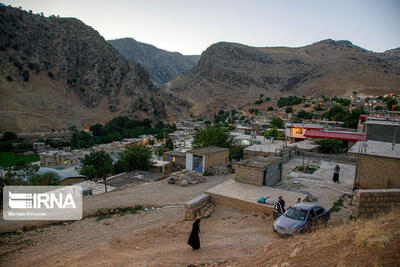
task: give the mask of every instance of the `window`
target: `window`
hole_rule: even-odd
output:
[[[315,208],[316,212],[316,216],[317,216],[321,215],[324,211],[324,208],[320,207],[317,207]]]

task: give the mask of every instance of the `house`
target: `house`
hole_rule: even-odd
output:
[[[349,152],[357,157],[356,172],[354,184],[354,189],[387,189],[400,188],[400,144],[397,144],[386,142],[367,140],[369,141],[359,141],[353,146]]]
[[[393,139],[396,143],[400,143],[400,126],[399,122],[394,121],[378,120],[369,120],[364,123],[365,127],[366,135],[366,140],[371,140],[385,142],[393,142]]]
[[[312,124],[294,123],[287,123],[286,125],[287,129],[286,132],[286,136],[288,136],[289,140],[294,141],[304,140],[305,138],[304,133],[308,130],[314,130],[316,131],[323,130],[324,126],[317,124]]]
[[[361,141],[366,139],[366,135],[362,133],[355,132],[341,131],[331,131],[311,130],[307,130],[304,134],[304,136],[308,138],[319,139],[335,139],[343,141],[349,150],[356,142]]]
[[[186,166],[186,155],[184,152],[180,152],[173,150],[165,152],[164,151],[162,158],[163,161],[167,161],[173,163],[180,164],[184,169]]]
[[[256,156],[241,161],[236,163],[235,174],[235,180],[238,182],[262,186],[272,186],[276,184],[281,178],[282,172],[282,158],[276,157],[271,157]]]
[[[39,154],[40,158],[40,163],[41,167],[49,167],[53,168],[58,167],[64,167],[78,164],[79,163],[77,158],[75,158],[71,152],[66,152],[61,150],[59,151],[51,151],[43,152]]]
[[[229,149],[225,148],[211,146],[211,147],[198,148],[190,150],[186,152],[186,169],[192,171],[203,172],[214,166],[220,165],[220,164],[229,162]]]

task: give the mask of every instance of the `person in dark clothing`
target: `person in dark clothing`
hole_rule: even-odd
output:
[[[282,211],[285,212],[285,202],[282,197],[283,196],[279,196],[279,200],[278,201],[280,204],[282,208]]]
[[[193,224],[192,230],[188,240],[188,243],[191,247],[192,245],[193,250],[199,249],[200,247],[200,241],[199,237],[200,229],[200,220],[198,217]]]
[[[339,176],[340,168],[338,164],[337,164],[334,169],[334,171],[333,180],[332,178],[333,182],[337,183],[341,183],[339,181]]]

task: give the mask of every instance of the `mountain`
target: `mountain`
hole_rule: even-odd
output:
[[[2,5],[0,11],[0,131],[10,130],[19,131],[42,131],[52,129],[65,129],[71,126],[81,127],[86,123],[104,122],[116,116],[124,114],[136,119],[151,118],[155,120],[164,119],[178,113],[182,107],[186,107],[185,102],[159,90],[150,81],[149,74],[140,64],[128,61],[101,36],[95,30],[74,18],[45,17]]]
[[[368,94],[400,93],[400,64],[399,49],[395,49],[384,53],[375,53],[361,48],[348,41],[336,41],[328,39],[306,46],[297,48],[279,47],[252,47],[235,43],[222,42],[211,45],[202,55],[196,67],[167,84],[163,89],[183,97],[193,104],[193,111],[200,112],[213,109],[218,106],[225,105],[245,104],[249,101],[253,101],[261,94],[268,96],[301,95],[315,95],[338,96],[351,95],[353,91]]]
[[[177,52],[171,52],[163,50],[151,45],[139,42],[131,38],[122,38],[124,39],[109,40],[108,42],[115,48],[127,59],[133,62],[137,62],[143,66],[149,73],[152,81],[157,84],[163,84],[172,80],[181,74],[186,72],[194,67],[197,63],[200,57],[199,55],[183,55]]]

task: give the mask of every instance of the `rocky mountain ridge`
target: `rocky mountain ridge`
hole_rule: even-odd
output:
[[[159,90],[152,84],[148,73],[140,64],[127,61],[123,56],[100,36],[98,32],[76,19],[72,18],[45,17],[29,13],[15,8],[0,6],[0,116],[1,122],[0,131],[10,130],[21,131],[40,131],[52,129],[63,129],[73,126],[82,127],[85,123],[103,122],[121,114],[140,119],[144,118],[163,119],[178,113],[181,107],[187,107],[185,102]]]
[[[120,39],[112,40],[107,41],[115,48],[127,59],[133,62],[136,62],[140,64],[149,72],[151,80],[156,84],[163,84],[172,80],[181,74],[186,72],[193,68],[197,63],[200,57],[199,55],[183,55],[177,52],[172,52],[160,49],[152,45],[139,42],[131,38],[124,38]]]
[[[338,96],[351,95],[353,91],[368,94],[400,93],[400,74],[398,49],[391,50],[384,53],[374,53],[357,46],[348,41],[336,41],[328,39],[307,46],[295,48],[281,47],[252,47],[236,43],[221,42],[211,45],[202,55],[196,67],[169,83],[164,89],[182,97],[193,103],[193,111],[202,112],[223,105],[232,105],[253,101],[261,94],[268,96],[301,95],[317,95]]]

